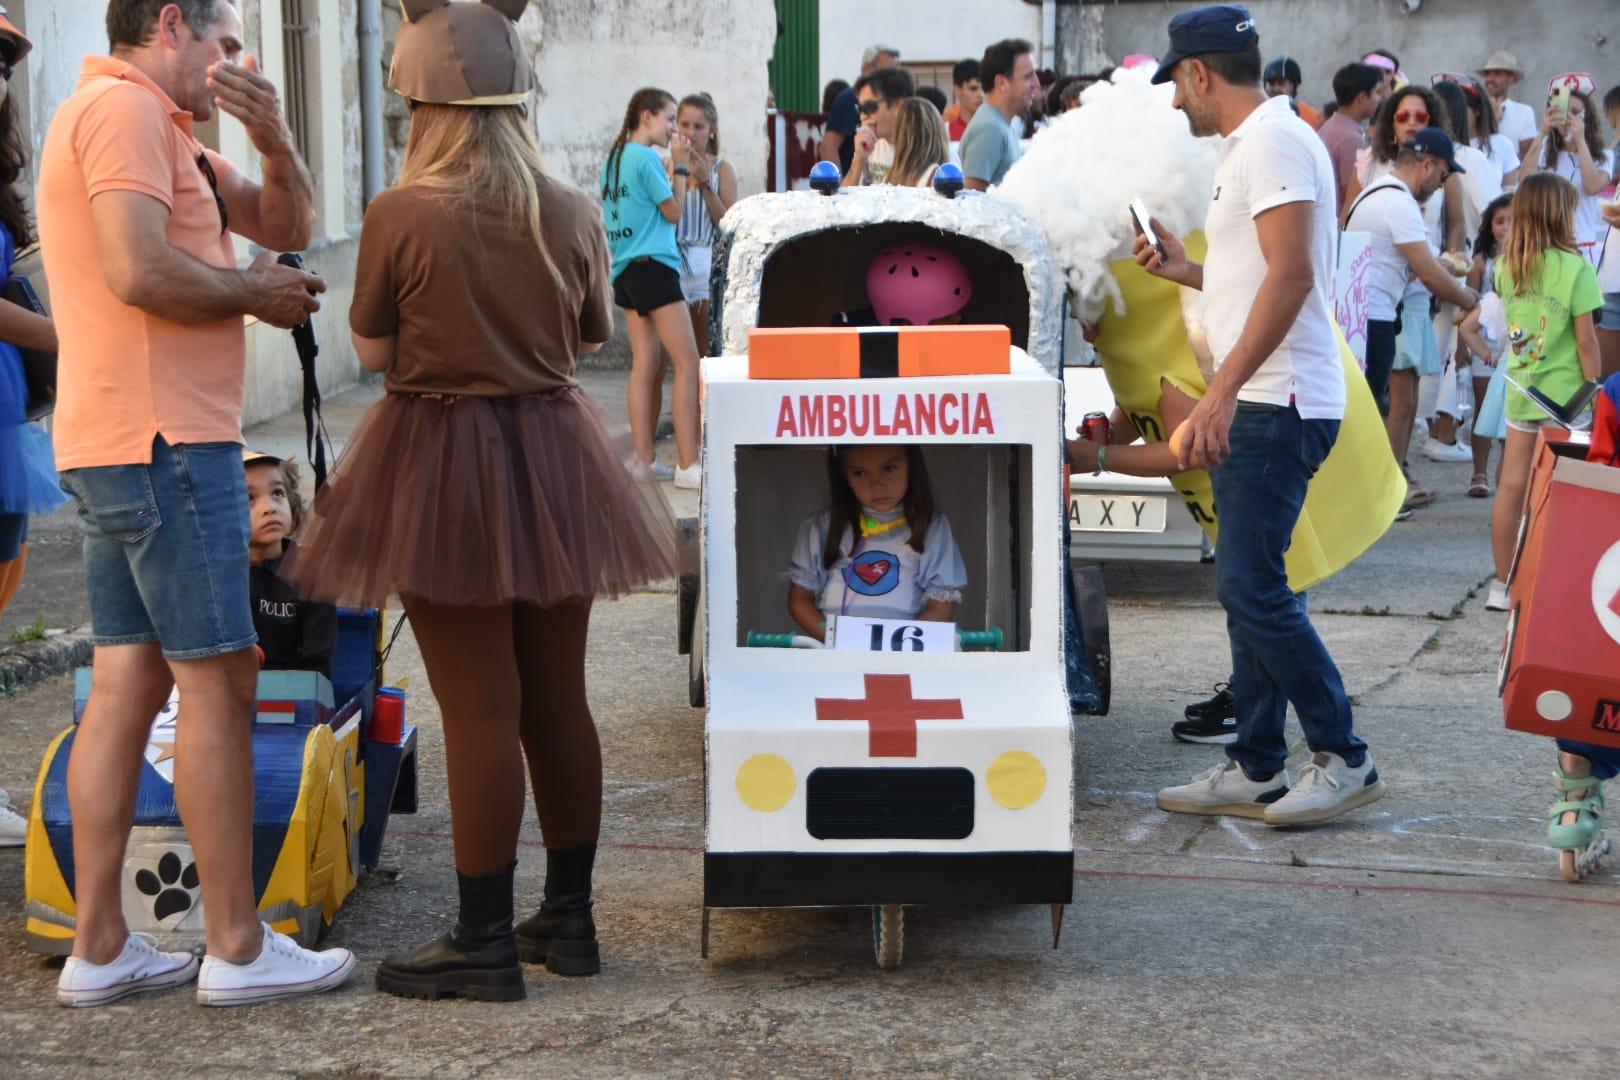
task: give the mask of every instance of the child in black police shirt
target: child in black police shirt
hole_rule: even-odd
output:
[[[330,678],[337,631],[336,609],[333,605],[302,600],[294,587],[279,576],[279,568],[303,515],[304,504],[298,490],[296,465],[263,452],[247,451],[244,458],[251,519],[250,562],[250,594],[264,670],[314,670]]]

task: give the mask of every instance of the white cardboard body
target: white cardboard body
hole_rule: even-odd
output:
[[[710,358],[703,365],[705,430],[702,503],[707,689],[707,847],[710,852],[929,852],[1072,851],[1072,750],[1063,661],[1063,579],[1060,383],[1015,347],[1008,375],[856,380],[749,380],[746,357]],[[864,443],[1027,447],[1029,466],[1016,500],[1028,504],[1028,648],[1018,651],[933,654],[751,648],[739,644],[737,448]],[[805,780],[811,770],[824,766],[860,767],[952,766],[970,768],[975,778],[975,827],[965,840],[817,840],[805,828]],[[890,403],[899,395],[969,400],[968,410],[992,419],[946,435],[937,410],[932,432],[850,434],[790,434],[782,432],[783,403],[814,395],[872,396]],[[913,698],[961,700],[963,720],[918,720],[915,757],[872,757],[865,722],[817,720],[816,698],[863,699],[865,674],[908,674]],[[796,782],[793,796],[782,809],[765,813],[745,806],[735,784],[741,764],[758,753],[780,756],[791,766]],[[987,791],[986,770],[999,754],[1017,750],[1033,755],[1046,771],[1041,797],[1021,810],[1006,809]],[[786,623],[786,582],[772,579],[757,585],[779,593]],[[951,478],[934,475],[936,493]],[[781,551],[779,569],[786,569],[789,551]]]

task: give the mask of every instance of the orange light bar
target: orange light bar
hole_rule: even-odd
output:
[[[838,379],[1009,374],[1011,337],[1009,328],[998,325],[943,325],[919,327],[823,328],[754,328],[749,335],[749,377],[756,379]]]

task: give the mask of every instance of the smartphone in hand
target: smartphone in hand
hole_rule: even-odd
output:
[[[1549,104],[1554,124],[1561,129],[1569,123],[1569,107],[1571,96],[1571,88],[1567,86],[1559,86],[1554,89],[1549,98]]]
[[[1147,239],[1148,243],[1152,245],[1158,253],[1161,260],[1168,259],[1165,248],[1152,226],[1152,217],[1140,199],[1132,199],[1129,206],[1135,230],[1140,235]]]

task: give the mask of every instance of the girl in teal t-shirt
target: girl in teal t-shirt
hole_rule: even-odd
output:
[[[601,189],[607,235],[613,258],[611,272],[615,303],[625,309],[632,348],[632,367],[628,389],[628,413],[637,453],[659,479],[674,479],[677,487],[699,487],[698,354],[680,281],[681,259],[676,237],[676,223],[681,219],[689,175],[690,145],[677,129],[675,97],[660,88],[642,88],[631,97],[622,126],[601,172]],[[660,346],[675,361],[673,412],[679,469],[656,461],[654,439],[662,404],[663,362]],[[669,147],[672,168],[668,175],[653,146]]]
[[[1510,345],[1504,361],[1508,377],[1521,386],[1536,388],[1558,403],[1568,401],[1586,380],[1598,378],[1599,352],[1593,314],[1603,303],[1593,266],[1578,253],[1573,225],[1579,196],[1570,182],[1552,173],[1534,173],[1521,183],[1511,202],[1512,221],[1504,249],[1496,264],[1496,290],[1504,305]],[[1546,414],[1510,384],[1505,404],[1508,429],[1491,526],[1497,581],[1492,584],[1486,606],[1506,611],[1511,603],[1504,587],[1523,511],[1539,426],[1548,421]]]

